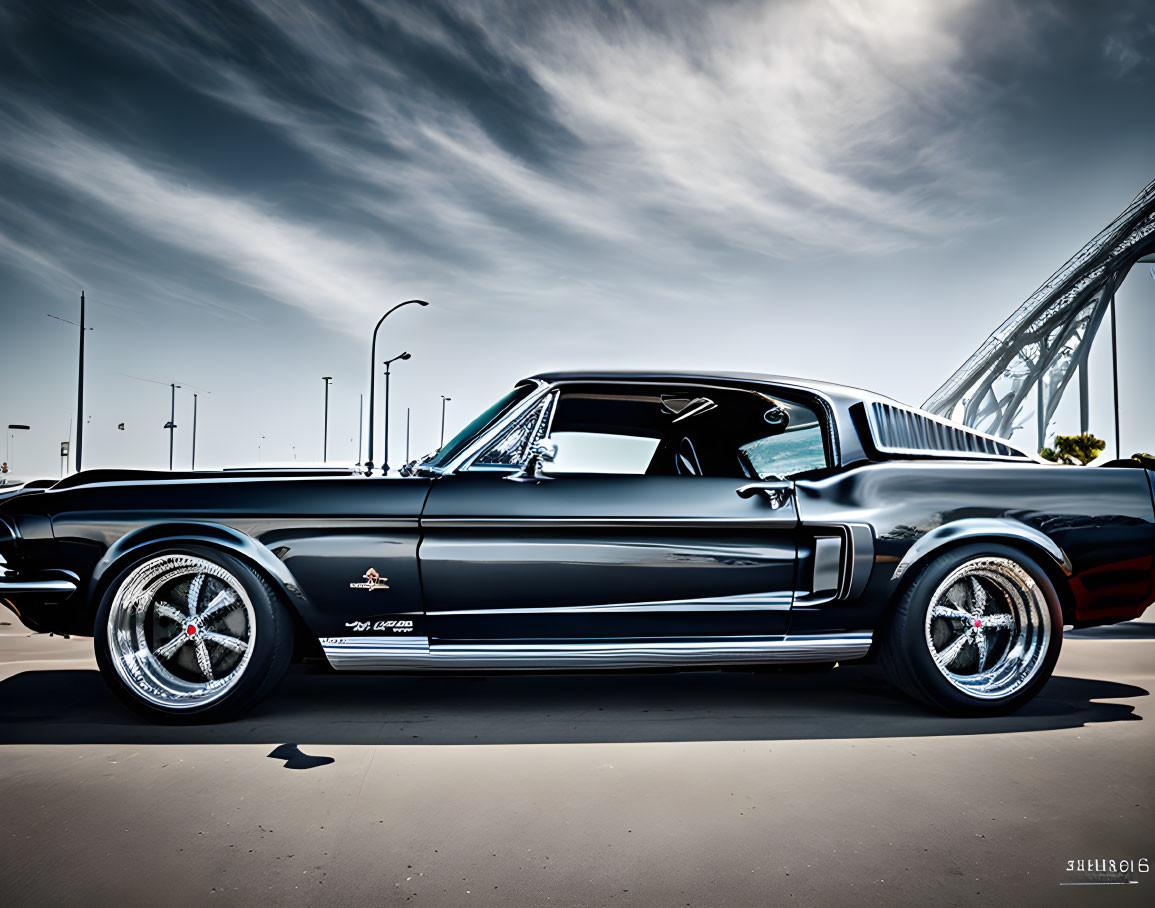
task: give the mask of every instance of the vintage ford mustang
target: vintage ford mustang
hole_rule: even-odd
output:
[[[873,658],[899,688],[933,708],[960,716],[1013,711],[1037,693],[1056,665],[1063,629],[1135,619],[1155,597],[1155,462],[1136,459],[1088,469],[1045,464],[1007,443],[873,394],[836,385],[755,374],[573,372],[538,375],[519,384],[436,453],[386,478],[353,471],[173,473],[94,471],[8,493],[0,502],[0,596],[32,630],[93,636],[102,674],[127,704],[160,721],[209,721],[235,715],[269,693],[293,658],[324,658],[335,670],[412,671],[746,668],[779,663],[831,664]]]

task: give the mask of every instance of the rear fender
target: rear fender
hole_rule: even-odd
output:
[[[943,547],[973,540],[986,539],[999,539],[1027,545],[1030,550],[1045,557],[1048,562],[1069,578],[1073,570],[1069,557],[1057,543],[1039,530],[1019,521],[1007,518],[965,518],[944,524],[924,534],[909,548],[895,568],[891,579],[896,582],[902,579],[914,565],[922,563]]]

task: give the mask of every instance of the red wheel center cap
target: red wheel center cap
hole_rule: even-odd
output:
[[[196,629],[195,625],[190,624],[187,628],[187,632],[188,636],[192,636],[196,634]]]
[[[974,628],[981,628],[982,624],[981,620],[975,618],[974,623]],[[190,626],[190,634],[194,631]]]

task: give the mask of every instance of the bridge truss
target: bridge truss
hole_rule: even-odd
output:
[[[994,435],[1009,438],[1014,432],[1035,422],[1039,448],[1043,447],[1047,427],[1074,375],[1079,375],[1081,431],[1087,431],[1087,361],[1094,338],[1118,288],[1134,263],[1155,251],[1155,181],[1151,182],[1112,223],[1099,233],[1031,295],[923,405],[923,409]]]

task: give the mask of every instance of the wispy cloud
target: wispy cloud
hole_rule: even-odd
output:
[[[551,302],[559,274],[581,274],[594,283],[701,274],[723,261],[899,249],[940,242],[979,220],[977,201],[994,179],[968,150],[967,117],[980,87],[965,66],[959,26],[974,6],[966,0],[929,4],[835,0],[806,4],[727,3],[707,6],[539,7],[522,4],[313,4],[255,1],[209,8],[176,3],[90,17],[85,28],[217,103],[267,127],[315,160],[330,175],[306,209],[250,193],[116,133],[17,101],[16,119],[0,146],[8,161],[107,208],[128,227],[185,250],[262,293],[339,324],[360,314],[354,302],[438,273],[438,280]]]
[[[987,329],[960,326],[958,310],[972,306],[994,324],[1112,208],[1088,217],[1085,201],[1141,167],[1151,128],[1137,113],[1155,42],[1142,0],[1118,0],[1107,14],[1077,2],[850,0],[228,0],[9,0],[0,5],[0,382],[21,383],[33,360],[63,355],[48,339],[36,350],[14,337],[48,301],[85,285],[103,320],[94,364],[131,354],[208,387],[236,387],[213,405],[253,432],[251,390],[275,373],[278,387],[262,397],[260,432],[293,433],[306,374],[336,374],[385,301],[425,295],[437,305],[394,329],[416,355],[405,371],[415,387],[444,389],[465,414],[512,376],[559,364],[730,366],[830,374],[916,400],[938,382],[941,356],[964,357]],[[860,351],[898,349],[893,326],[917,308],[934,346],[863,358]],[[1061,244],[1014,278],[992,249],[1018,247],[1026,228],[1031,250]],[[358,394],[364,363],[347,366],[341,387]],[[1032,211],[1063,212],[1052,224],[1032,223]],[[1059,201],[1077,182],[1078,205]]]
[[[371,300],[374,290],[394,290],[386,270],[365,261],[359,244],[323,234],[313,227],[278,215],[272,206],[194,184],[156,164],[149,164],[50,117],[41,117],[33,129],[8,120],[0,146],[0,154],[96,205],[119,219],[121,228],[132,229],[200,257],[212,267],[283,302],[308,309],[323,318],[344,322],[346,309],[331,307],[334,301]]]
[[[1127,76],[1148,59],[1134,44],[1130,35],[1111,35],[1103,44],[1103,55],[1110,63],[1118,76]],[[1151,29],[1148,24],[1147,30]]]

